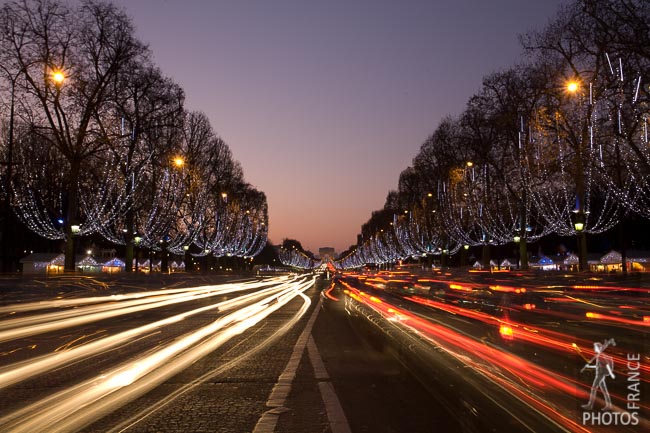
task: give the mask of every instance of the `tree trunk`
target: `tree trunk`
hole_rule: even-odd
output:
[[[578,244],[579,254],[579,270],[585,272],[589,270],[588,266],[587,255],[587,244],[586,233],[582,230],[578,235],[578,240],[579,246]]]
[[[78,185],[80,170],[80,161],[72,160],[68,179],[69,183],[68,188],[68,200],[67,215],[65,223],[66,239],[64,269],[65,272],[75,272],[75,238],[78,234],[73,234],[72,225],[79,225],[78,218]]]
[[[482,262],[484,269],[491,269],[490,260],[490,245],[486,243],[482,245]]]
[[[520,239],[519,246],[519,268],[522,270],[528,270],[529,264],[528,264],[527,241],[527,219],[528,215],[527,210],[526,203],[528,199],[526,189],[522,193],[522,199],[520,203],[520,212],[519,231],[518,235]]]
[[[161,244],[161,270],[160,268],[161,273],[165,274],[169,272],[169,256],[167,248],[167,243],[166,241]]]
[[[528,270],[529,265],[528,260],[527,245],[526,238],[522,237],[519,244],[519,255],[520,269],[523,270]]]
[[[127,240],[127,242],[125,254],[125,272],[133,272],[134,268],[133,263],[135,258],[133,241],[131,240]]]
[[[627,212],[622,210],[619,207],[619,238],[621,254],[621,263],[623,276],[626,277],[627,275],[627,255],[625,245],[625,238],[624,223]],[[617,185],[619,188],[623,188],[622,170],[620,162],[621,157],[620,154],[620,148],[618,145],[618,141],[616,141],[615,146],[617,161],[616,170],[617,168]]]
[[[133,272],[134,246],[135,238],[136,234],[134,224],[134,214],[132,208],[129,207],[129,210],[127,211],[125,220],[126,224],[127,232],[125,242],[126,240],[125,263],[125,272]],[[130,198],[132,192],[131,185],[127,183],[127,187],[128,189],[127,194]],[[131,205],[133,203],[128,203],[127,205]]]
[[[5,198],[3,203],[2,216],[3,225],[2,228],[2,234],[0,234],[0,243],[2,246],[2,271],[8,272],[13,270],[12,260],[13,256],[11,249],[13,243],[11,226],[12,212],[11,205],[12,191],[12,187],[11,183],[13,175],[13,157],[15,106],[15,79],[12,80],[10,109],[9,130],[7,153],[5,187]]]
[[[622,272],[624,277],[628,276],[627,275],[627,255],[625,243],[625,239],[624,222],[622,217],[619,223],[619,238],[621,254],[621,258]]]

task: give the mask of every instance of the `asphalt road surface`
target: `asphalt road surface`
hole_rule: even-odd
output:
[[[0,431],[171,432],[317,432],[361,432],[448,431],[455,423],[418,381],[413,378],[380,342],[366,341],[351,325],[343,302],[321,301],[321,291],[330,282],[316,281],[312,276],[253,279],[206,286],[207,281],[178,280],[164,285],[164,291],[152,282],[102,281],[86,278],[4,283],[3,301],[0,310]]]
[[[650,315],[646,288],[542,282],[529,276],[421,275],[388,272],[377,274],[346,274],[329,281],[306,274],[243,279],[183,276],[151,278],[124,277],[101,279],[83,277],[36,280],[4,279],[0,283],[0,431],[169,432],[347,432],[646,431],[649,360],[646,341]],[[602,357],[611,356],[616,379],[606,378],[613,407],[604,412],[602,389],[592,411],[581,407],[588,399],[594,370],[582,369],[595,356],[593,341],[605,344]]]

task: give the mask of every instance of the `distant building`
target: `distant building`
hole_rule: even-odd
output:
[[[336,258],[335,255],[336,253],[334,248],[330,247],[323,247],[319,248],[319,255],[322,262],[325,263],[331,261],[332,261]]]

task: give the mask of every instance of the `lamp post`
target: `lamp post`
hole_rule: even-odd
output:
[[[68,202],[66,215],[65,240],[66,238],[64,269],[65,272],[75,272],[75,240],[76,234],[73,229],[72,224],[77,224],[79,203],[78,192],[74,186],[79,178],[80,172],[80,164],[79,160],[72,159],[68,173],[71,187],[68,187]],[[67,78],[64,72],[58,68],[50,68],[48,74],[46,81],[46,90],[50,94],[50,83],[53,83],[55,89],[54,94],[54,110],[58,116],[63,115],[64,110],[59,101],[63,86]]]
[[[468,244],[464,244],[461,251],[461,271],[466,265],[467,267],[467,257],[468,251],[470,247]]]
[[[577,240],[577,244],[579,259],[579,264],[578,270],[583,271],[587,270],[586,251],[585,214],[581,208],[577,208],[574,212],[575,216],[573,225],[576,232]]]
[[[134,238],[134,248],[135,264],[134,268],[135,270],[136,275],[138,271],[138,247],[140,243],[142,238],[140,236],[136,235]]]
[[[204,268],[203,272],[206,273],[209,271],[210,262],[210,258],[209,255],[211,252],[211,250],[209,249],[204,249],[204,261],[203,259],[204,264]]]
[[[184,253],[185,271],[187,272],[191,270],[191,260],[189,252],[189,245],[184,245],[183,248]]]
[[[587,122],[584,122],[581,128],[581,137],[576,144],[575,161],[576,174],[575,178],[576,196],[576,207],[573,212],[575,213],[574,228],[576,232],[577,240],[577,246],[579,258],[579,271],[587,271],[587,251],[586,234],[585,230],[586,226],[586,210],[584,209],[585,199],[584,159],[584,141],[588,135],[588,122],[591,117],[592,109],[592,87],[590,83],[589,90],[589,101],[587,113]],[[580,89],[580,83],[576,81],[567,82],[566,89],[570,94],[577,94]]]
[[[443,248],[441,252],[441,270],[448,267],[448,263],[447,262],[449,258],[449,251],[447,248]]]
[[[519,257],[518,264],[517,268],[523,270],[528,270],[528,260],[526,248],[526,238],[524,238],[523,243],[520,235],[521,231],[520,229],[519,232],[514,235],[512,239],[515,243],[516,246],[519,251]]]
[[[64,272],[76,272],[76,264],[75,260],[76,250],[76,246],[77,238],[81,230],[80,225],[76,224],[71,224],[69,230],[70,235],[67,241],[66,246],[66,251]],[[71,268],[68,261],[72,262]]]

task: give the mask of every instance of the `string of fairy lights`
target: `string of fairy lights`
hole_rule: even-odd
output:
[[[640,74],[627,80],[622,59],[614,63],[606,54],[603,76],[582,77],[580,86],[570,95],[555,93],[554,100],[536,108],[527,118],[519,116],[517,143],[500,153],[477,163],[471,161],[448,170],[435,167],[422,175],[430,186],[437,176],[437,191],[420,191],[421,197],[410,198],[408,210],[395,211],[392,222],[359,242],[350,252],[335,263],[339,268],[354,268],[369,264],[380,265],[423,256],[451,254],[469,246],[502,245],[513,242],[532,242],[553,233],[563,236],[574,236],[580,233],[598,234],[612,229],[629,213],[650,219],[650,104]]]
[[[234,256],[248,258],[258,255],[266,244],[268,229],[265,201],[245,186],[226,194],[205,176],[194,182],[190,179],[198,173],[187,168],[182,157],[164,167],[140,145],[141,153],[127,157],[125,153],[128,149],[117,146],[80,181],[78,185],[80,221],[75,227],[75,236],[99,235],[109,242],[118,245],[126,245],[130,242],[141,248],[181,255],[192,249],[194,255]],[[48,155],[33,156],[37,145],[18,147],[20,164],[12,183],[14,212],[26,226],[36,234],[52,240],[65,239],[63,219],[66,202],[62,187],[55,189],[54,185],[64,186],[64,179],[55,177],[63,171],[54,171],[52,176],[47,169],[54,164]]]
[[[318,260],[315,260],[296,247],[286,248],[282,246],[278,248],[278,257],[281,263],[285,266],[301,269],[314,269],[321,266],[322,262]]]
[[[258,254],[266,243],[268,211],[265,195],[244,181],[243,171],[226,144],[215,132],[206,114],[186,110],[184,90],[155,65],[151,51],[135,37],[131,20],[123,12],[109,8],[102,11],[56,3],[45,12],[37,2],[2,6],[3,35],[0,39],[0,53],[3,60],[0,77],[0,103],[3,107],[1,151],[4,165],[0,196],[31,231],[47,239],[65,241],[65,268],[73,271],[80,237],[93,237],[92,241],[124,246],[125,257],[130,263],[138,248],[177,254],[195,253],[249,257]],[[4,248],[3,263],[13,255],[10,248]],[[115,31],[105,32],[106,25]]]

